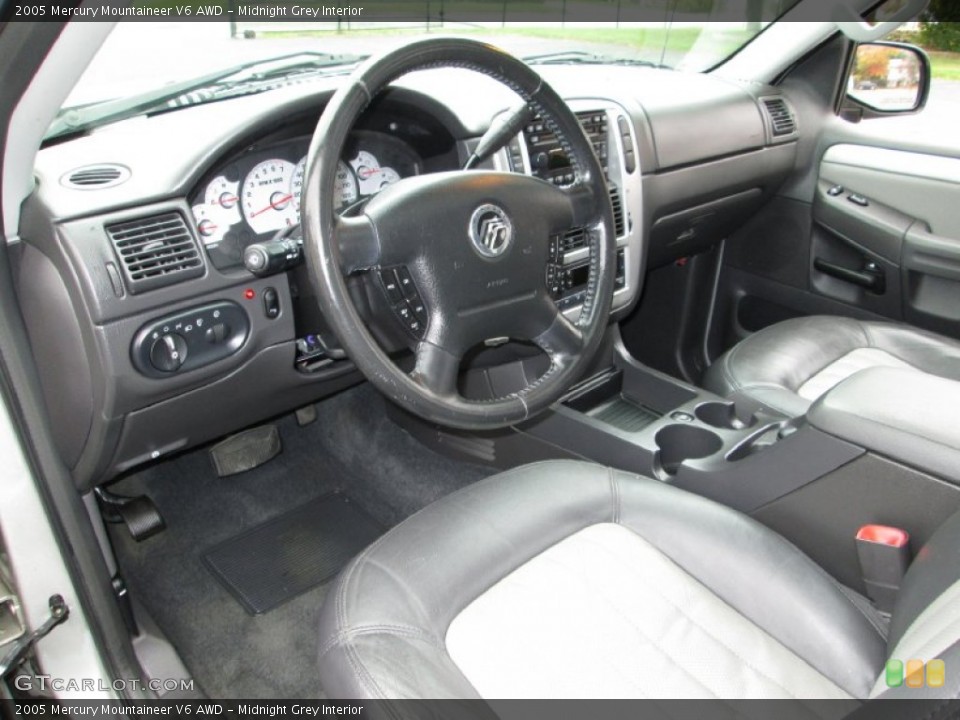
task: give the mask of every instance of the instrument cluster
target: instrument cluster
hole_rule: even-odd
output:
[[[241,265],[244,249],[250,244],[273,237],[277,232],[300,223],[300,211],[309,136],[285,141],[245,153],[216,169],[189,199],[198,234],[212,263],[220,269]],[[358,130],[351,134],[339,163],[334,196],[331,201],[340,212],[345,212],[398,180],[422,173],[422,160],[409,145],[395,137],[374,131]]]

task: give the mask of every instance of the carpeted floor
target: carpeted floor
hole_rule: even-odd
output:
[[[112,535],[118,559],[132,595],[144,605],[177,648],[201,689],[215,698],[298,698],[323,697],[316,667],[318,614],[328,585],[319,586],[260,616],[249,615],[204,566],[202,555],[216,544],[332,491],[341,491],[383,526],[388,528],[441,496],[492,473],[490,469],[445,458],[426,449],[386,417],[384,400],[366,383],[318,404],[318,421],[301,429],[290,415],[278,421],[284,451],[266,465],[235,477],[217,478],[205,447],[145,469],[110,487],[123,494],[146,493],[155,501],[167,523],[167,530],[141,543],[134,543],[122,528],[114,527]]]

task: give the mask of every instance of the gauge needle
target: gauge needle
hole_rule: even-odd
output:
[[[250,217],[255,217],[271,209],[277,210],[279,205],[281,205],[292,199],[293,195],[291,194],[287,194],[274,200],[267,206],[251,214]]]
[[[222,197],[214,201],[213,204],[218,205],[222,205],[226,203],[230,203],[231,204],[237,202],[239,198],[235,196],[229,196],[225,197]]]

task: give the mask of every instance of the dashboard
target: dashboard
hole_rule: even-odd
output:
[[[35,164],[36,189],[23,206],[16,272],[18,294],[59,452],[82,490],[106,482],[136,466],[209,441],[318,400],[364,380],[328,328],[305,274],[296,237],[307,152],[317,120],[342,78],[332,78],[125,121],[42,149]],[[646,270],[713,246],[769,199],[795,164],[798,132],[776,134],[768,102],[789,103],[780,90],[649,68],[548,66],[538,68],[577,115],[603,166],[616,222],[618,263],[612,320],[629,313],[641,293]],[[493,120],[516,103],[512,92],[484,77],[453,68],[407,76],[377,98],[358,121],[341,156],[333,204],[342,213],[362,212],[364,202],[386,187],[415,176],[461,168]],[[347,278],[354,303],[383,349],[403,364],[423,331],[417,300],[394,269],[379,268]],[[572,183],[574,174],[556,140],[535,118],[485,164],[483,169],[532,175],[558,186]],[[581,228],[542,240],[550,250],[542,281],[555,303],[573,321],[579,314],[588,253]],[[244,264],[248,249],[282,242],[286,265],[279,272],[256,273]],[[472,385],[503,394],[515,374],[478,364],[465,370],[480,376]],[[500,361],[511,363],[529,349],[498,347]]]

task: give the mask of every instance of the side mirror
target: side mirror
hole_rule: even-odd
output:
[[[858,45],[847,84],[844,106],[846,110],[860,109],[863,117],[878,117],[891,115],[915,113],[923,108],[928,98],[931,72],[929,59],[924,51],[912,45],[889,42],[877,42]]]

